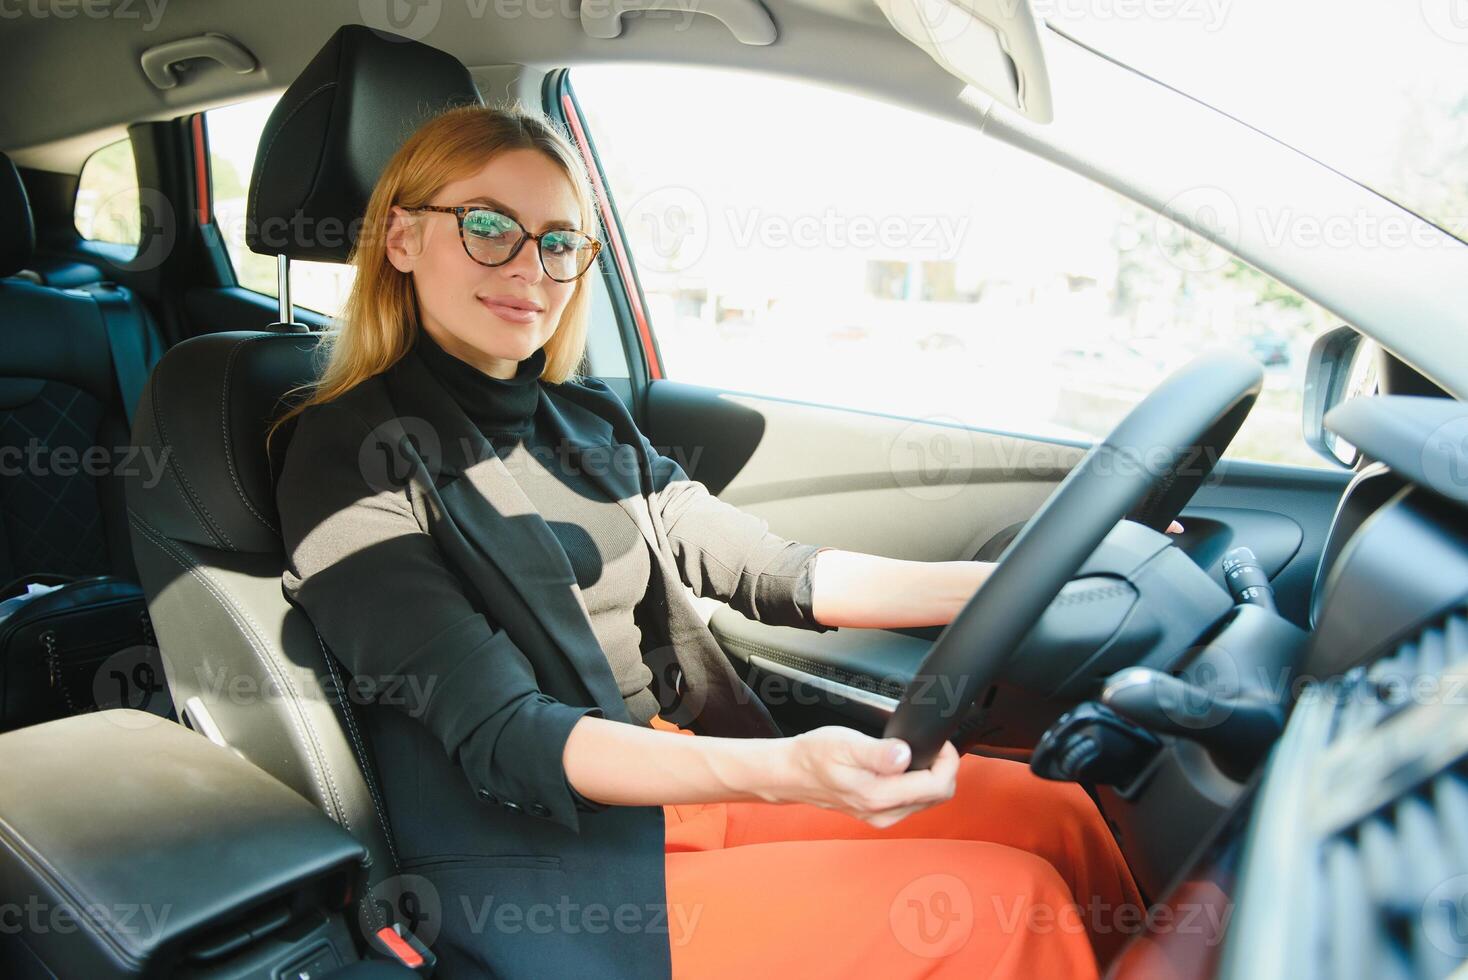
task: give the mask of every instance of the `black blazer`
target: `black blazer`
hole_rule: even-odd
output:
[[[395,900],[440,957],[445,975],[665,977],[670,973],[661,806],[611,806],[586,800],[570,790],[560,758],[570,728],[585,714],[631,722],[563,549],[481,433],[417,357],[410,355],[331,402],[307,409],[297,422],[276,491],[288,563],[282,585],[354,677],[351,695],[370,734],[401,877],[391,885],[408,896]],[[601,381],[543,385],[542,407],[564,442],[564,463],[578,466],[627,510],[655,553],[644,649],[664,717],[702,734],[756,737],[781,735],[769,712],[734,670],[678,582],[702,596],[715,596],[753,619],[825,631],[794,604],[790,581],[765,581],[739,563],[749,545],[768,536],[766,522],[717,500],[644,437],[619,398]],[[717,532],[697,538],[721,543],[700,548],[669,539],[668,528],[678,521],[714,522]]]

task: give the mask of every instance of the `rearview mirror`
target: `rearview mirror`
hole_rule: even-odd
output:
[[[1341,326],[1318,337],[1312,346],[1304,381],[1303,432],[1306,443],[1327,459],[1346,468],[1353,468],[1360,457],[1357,448],[1324,427],[1324,417],[1330,410],[1354,397],[1374,394],[1377,389],[1378,346],[1349,326]]]

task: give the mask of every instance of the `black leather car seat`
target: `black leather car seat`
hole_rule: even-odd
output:
[[[154,461],[130,453],[129,422],[136,404],[119,382],[113,359],[107,315],[133,349],[134,373],[151,371],[164,349],[156,324],[130,291],[111,285],[89,284],[86,289],[64,289],[38,283],[35,276],[23,274],[35,266],[35,226],[25,189],[14,163],[0,153],[0,598],[8,585],[46,575],[83,576],[112,574],[134,582],[137,578],[125,514],[122,469],[133,467],[152,472]],[[140,376],[127,385],[134,390],[141,386]]]
[[[265,449],[266,425],[284,409],[286,392],[315,376],[316,335],[264,330],[224,332],[189,339],[171,349],[155,370],[140,405],[134,434],[140,445],[169,455],[165,479],[153,487],[129,480],[127,500],[134,545],[172,696],[185,722],[258,765],[312,801],[368,847],[371,894],[360,896],[357,927],[367,936],[391,922],[399,910],[397,859],[358,705],[346,694],[348,680],[303,613],[285,600],[280,580],[285,565],[273,490],[292,430],[287,424]],[[345,262],[352,244],[339,233],[363,214],[372,186],[391,155],[428,114],[453,103],[482,101],[466,67],[439,50],[358,27],[342,28],[281,98],[263,132],[248,203],[251,229],[331,227],[333,236],[252,236],[252,249],[270,254]]]

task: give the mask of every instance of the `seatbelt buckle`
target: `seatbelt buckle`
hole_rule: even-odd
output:
[[[436,956],[411,932],[404,932],[400,923],[393,923],[380,929],[368,938],[373,951],[382,957],[393,961],[412,970],[420,976],[426,978],[431,976],[436,965]]]

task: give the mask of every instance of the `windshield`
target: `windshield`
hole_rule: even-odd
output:
[[[1356,4],[1329,0],[1030,0],[1036,16],[1088,46],[1269,134],[1461,238],[1468,241],[1468,0],[1365,0]]]

